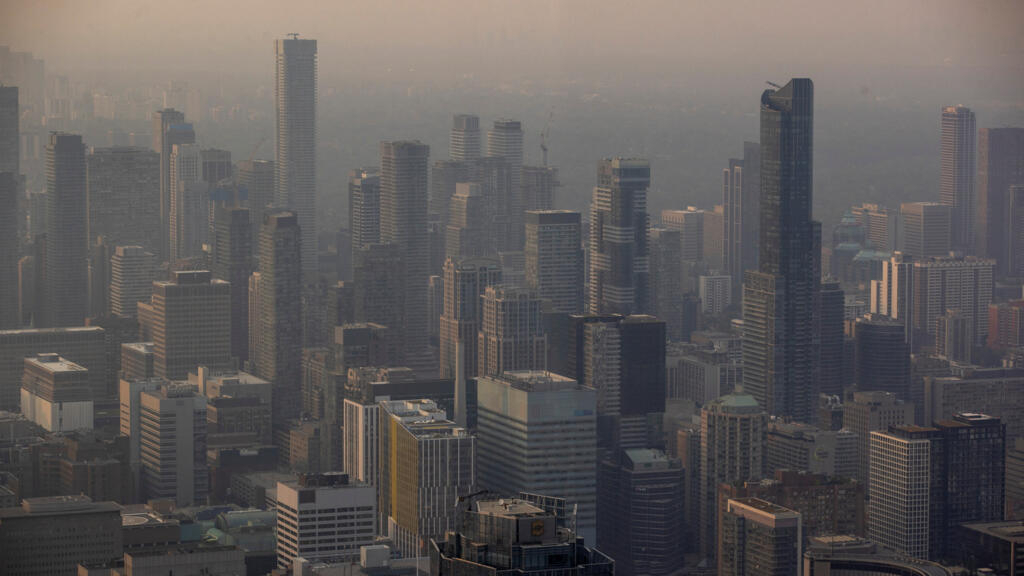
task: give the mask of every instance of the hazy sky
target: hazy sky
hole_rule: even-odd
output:
[[[816,68],[822,66],[985,66],[1024,73],[1024,3],[1019,0],[741,0],[721,2],[689,1],[542,1],[432,0],[423,2],[384,0],[360,1],[253,0],[230,2],[211,0],[0,0],[0,43],[38,54],[52,71],[131,69],[229,71],[249,75],[263,74],[272,63],[272,39],[293,31],[319,40],[322,77],[373,69],[411,68],[420,73],[491,75],[495,71],[512,76],[539,74],[597,75],[608,69],[662,70],[667,76],[718,69],[749,72],[760,67]]]

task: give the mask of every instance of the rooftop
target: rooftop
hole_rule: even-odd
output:
[[[730,505],[734,504],[738,504],[744,507],[755,510],[778,517],[786,517],[799,516],[799,513],[785,507],[757,498],[747,497],[748,498],[729,499]]]
[[[1024,544],[1024,521],[1003,521],[999,522],[975,523],[963,524],[963,528],[992,536],[1004,540],[1010,541],[1017,544]]]
[[[486,515],[512,517],[538,517],[551,515],[542,509],[524,500],[516,499],[501,499],[497,500],[484,500],[476,502],[476,508],[478,513]]]
[[[80,365],[61,357],[55,353],[42,353],[32,357],[26,358],[24,363],[34,365],[51,373],[66,372],[88,372],[88,370]]]
[[[4,508],[0,510],[0,520],[14,518],[34,516],[79,514],[84,513],[111,512],[120,512],[120,508],[113,502],[93,502],[88,496],[78,495],[74,496],[60,496],[29,498],[23,499],[20,507]]]

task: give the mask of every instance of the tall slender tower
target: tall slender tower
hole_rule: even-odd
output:
[[[231,286],[231,341],[232,355],[239,359],[240,363],[248,359],[249,333],[249,324],[248,279],[253,271],[251,222],[249,209],[235,206],[216,206],[214,216],[213,247],[211,270],[215,278],[230,282]]]
[[[746,273],[743,292],[744,326],[744,388],[768,413],[810,423],[814,421],[818,391],[820,280],[820,223],[812,221],[813,145],[813,82],[799,78],[776,90],[766,90],[761,97],[761,205],[761,219],[759,271]]]
[[[416,141],[396,141],[381,143],[380,226],[381,242],[396,244],[404,266],[404,294],[402,310],[402,325],[396,328],[402,333],[404,357],[408,366],[422,373],[436,373],[436,357],[430,352],[428,334],[428,284],[429,276],[427,222],[429,146]]]
[[[47,191],[46,206],[47,234],[45,246],[45,283],[42,287],[45,305],[41,309],[44,315],[39,325],[43,327],[74,326],[82,325],[88,313],[87,288],[88,284],[86,223],[87,218],[85,153],[81,135],[63,133],[52,133],[47,148]]]
[[[0,86],[0,172],[10,172],[17,176],[20,172],[19,112],[19,88],[15,86]]]
[[[276,206],[296,211],[302,238],[302,271],[307,283],[317,278],[317,246],[315,201],[316,193],[316,118],[317,96],[317,41],[313,39],[299,39],[297,34],[291,38],[275,40],[276,64],[276,81],[275,90],[276,114]]]
[[[976,226],[976,248],[980,255],[997,260],[997,271],[1003,275],[1013,275],[1014,270],[1010,263],[1011,241],[1015,223],[1009,218],[1012,186],[1024,186],[1024,128],[983,128],[979,130],[978,155],[978,210]]]
[[[650,180],[650,165],[647,160],[639,159],[609,158],[601,161],[598,167],[598,185],[594,188],[591,208],[590,251],[590,277],[588,312],[592,314],[620,314],[624,315],[644,313],[649,310],[648,219],[646,198]]]
[[[757,268],[760,209],[760,153],[759,144],[755,142],[744,142],[744,154],[742,159],[730,159],[728,167],[723,170],[724,244],[724,267],[733,278],[734,292],[738,292],[742,282],[743,271]]]
[[[478,116],[469,114],[455,114],[453,120],[450,136],[449,153],[450,159],[454,161],[469,161],[474,160],[480,156],[481,148],[481,141]]]
[[[443,312],[440,318],[440,377],[445,378],[455,378],[457,373],[457,346],[460,341],[463,345],[463,362],[467,379],[477,376],[477,340],[482,318],[483,294],[488,286],[498,285],[501,281],[501,267],[495,259],[468,259],[459,261],[449,258],[444,265],[444,297]]]
[[[941,203],[952,207],[952,247],[957,250],[971,251],[974,243],[974,227],[976,206],[975,187],[976,157],[976,125],[974,113],[968,108],[961,106],[948,106],[943,109],[942,117],[941,166],[940,199]]]
[[[581,216],[579,212],[563,210],[537,210],[526,212],[525,273],[527,287],[537,292],[540,297],[550,302],[552,310],[568,314],[578,314],[583,312],[584,271],[581,238]]]
[[[488,132],[487,145],[487,156],[504,159],[508,172],[507,198],[497,198],[496,213],[500,214],[504,213],[508,228],[505,233],[505,250],[517,251],[522,249],[523,239],[523,201],[522,180],[523,158],[523,134],[521,122],[517,120],[499,119],[494,122],[492,129]]]
[[[349,229],[351,233],[351,241],[354,263],[355,257],[367,244],[375,244],[380,242],[380,177],[379,170],[375,167],[353,169],[349,174]]]
[[[175,144],[189,144],[195,142],[195,134],[191,125],[185,123],[185,117],[182,112],[169,108],[154,112],[152,118],[153,150],[160,154],[160,232],[161,242],[158,256],[164,260],[170,258],[170,235],[171,187],[170,169],[171,153]]]

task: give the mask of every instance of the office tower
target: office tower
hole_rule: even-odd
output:
[[[1024,373],[1018,368],[996,368],[984,369],[976,367],[972,370],[960,372],[959,376],[939,376],[925,380],[923,393],[924,401],[923,413],[924,421],[929,422],[945,419],[962,412],[982,413],[1001,419],[1006,426],[1008,437],[1013,438],[1024,437]]]
[[[266,215],[260,234],[259,285],[259,305],[257,321],[259,346],[255,360],[258,375],[274,384],[274,427],[282,426],[287,419],[298,417],[301,404],[299,390],[301,371],[302,347],[301,284],[302,278],[301,237],[299,223],[294,211]]]
[[[491,285],[483,290],[477,348],[477,375],[498,375],[506,371],[541,370],[546,369],[546,351],[547,339],[544,331],[541,312],[542,302],[535,293],[524,290]]]
[[[230,285],[226,282],[212,279],[209,271],[176,271],[172,281],[154,281],[150,305],[153,315],[154,369],[156,376],[171,380],[185,380],[189,372],[201,365],[214,370],[228,369],[232,366],[230,342]]]
[[[912,316],[914,309],[913,301],[914,297],[913,280],[914,259],[910,255],[896,251],[889,260],[882,262],[882,276],[881,280],[871,282],[871,298],[870,309],[871,313],[887,316],[902,323],[905,331],[905,341],[910,345],[912,350],[917,348],[917,340],[914,333],[915,322]]]
[[[983,128],[978,131],[978,193],[976,232],[977,253],[985,257],[996,260],[998,272],[1002,275],[1012,275],[1010,256],[1011,237],[1014,232],[1014,221],[1008,218],[1011,186],[1024,186],[1024,128]]]
[[[251,274],[248,283],[248,314],[249,320],[248,361],[246,368],[254,372],[259,372],[258,361],[263,338],[263,329],[261,315],[262,298],[261,293],[262,275],[257,271]],[[142,309],[140,305],[140,333],[144,338],[145,332],[141,316]]]
[[[935,352],[937,356],[945,358],[952,362],[971,364],[972,354],[975,341],[972,332],[972,324],[969,319],[957,310],[948,310],[947,313],[937,318]]]
[[[282,569],[291,568],[295,559],[299,557],[312,562],[337,562],[352,561],[359,557],[361,547],[373,545],[376,532],[376,498],[374,487],[350,481],[350,475],[339,473],[300,475],[297,481],[277,482],[278,521],[277,540],[277,566]]]
[[[278,209],[289,209],[295,212],[302,237],[301,271],[306,285],[317,278],[316,176],[317,58],[317,41],[313,39],[299,39],[295,33],[291,38],[275,40],[276,68],[275,100],[276,112],[276,173],[275,204]]]
[[[930,202],[901,203],[900,213],[902,237],[901,235],[902,252],[916,258],[940,257],[948,254],[952,247],[952,210],[948,205]]]
[[[152,291],[152,284],[156,274],[156,257],[141,246],[117,246],[110,260],[110,268],[111,274],[109,299],[110,303],[110,313],[115,315],[133,317],[137,316],[137,306],[138,302],[147,300]]]
[[[819,394],[842,396],[844,377],[844,329],[845,295],[838,281],[824,281],[821,286],[820,346],[819,375],[820,380]]]
[[[1000,349],[1024,347],[1024,299],[997,304],[989,304],[989,324],[987,346],[993,349]]]
[[[738,355],[722,348],[694,348],[691,344],[673,343],[668,347],[666,361],[667,383],[667,398],[683,398],[691,400],[698,406],[703,406],[724,395],[732,393],[742,379],[742,362]]]
[[[166,108],[153,113],[152,120],[153,150],[160,154],[160,223],[161,245],[158,255],[163,261],[170,257],[170,246],[171,182],[171,156],[174,145],[183,144],[190,144],[195,142],[195,134],[191,124],[186,124],[184,113],[170,108]]]
[[[940,203],[951,207],[951,244],[954,249],[973,253],[974,227],[977,208],[975,189],[976,163],[976,126],[974,113],[968,108],[960,106],[943,107],[942,118]]]
[[[21,410],[27,419],[37,424],[49,432],[69,432],[82,429],[91,429],[93,425],[94,400],[89,373],[87,369],[56,354],[47,353],[25,358],[21,392]]]
[[[183,259],[200,256],[208,227],[208,193],[209,185],[201,179],[201,160],[200,149],[197,144],[175,144],[172,148],[170,159],[170,219],[169,226],[170,258],[172,262]]]
[[[115,502],[93,502],[87,495],[57,496],[24,499],[19,507],[0,509],[0,549],[5,551],[0,556],[0,572],[7,574],[23,574],[27,576],[75,576],[79,564],[108,562],[123,555],[123,535],[121,509]]]
[[[344,460],[343,469],[352,479],[375,487],[378,483],[379,453],[379,406],[375,403],[365,404],[346,397],[343,403],[343,456]]]
[[[16,179],[20,172],[20,143],[19,120],[20,116],[19,101],[19,86],[0,86],[0,172],[7,172],[13,174]]]
[[[803,533],[800,513],[756,498],[728,499],[722,518],[717,573],[722,576],[800,576],[803,560]]]
[[[731,276],[715,275],[709,276],[701,275],[698,282],[702,313],[712,315],[719,315],[726,311],[732,304],[732,294],[731,292],[732,282]]]
[[[258,245],[259,229],[266,214],[273,211],[276,182],[274,170],[274,162],[270,160],[246,160],[238,162],[237,168],[237,182],[239,189],[245,190],[248,200],[253,238],[252,243],[254,256],[258,256]]]
[[[450,198],[449,209],[449,219],[445,228],[445,257],[457,260],[476,257],[492,257],[496,255],[496,248],[493,236],[495,232],[490,224],[488,208],[479,183],[456,183],[456,193]]]
[[[1008,448],[1005,463],[1005,488],[1006,496],[1005,517],[1010,520],[1024,520],[1024,438],[1015,438],[1012,446]]]
[[[957,525],[967,522],[985,522],[1003,519],[1004,500],[1005,426],[998,419],[980,413],[956,414],[952,419],[936,421],[931,427],[893,427],[887,432],[873,432],[871,436],[871,476],[869,510],[869,535],[875,541],[895,551],[918,558],[937,559],[946,557],[954,550]]]
[[[682,260],[690,262],[702,261],[704,256],[705,222],[706,211],[691,206],[684,210],[663,210],[661,214],[662,226],[667,229],[679,231],[681,244],[681,256]]]
[[[381,210],[380,221],[382,242],[395,244],[403,264],[401,315],[401,324],[392,327],[401,331],[404,363],[426,375],[435,362],[429,349],[427,292],[429,275],[427,231],[427,171],[429,147],[416,141],[381,142]]]
[[[109,310],[110,275],[110,263],[113,248],[101,236],[89,244],[88,248],[87,277],[88,318],[92,319],[106,314]]]
[[[522,166],[522,194],[523,198],[522,205],[524,211],[539,210],[553,210],[555,203],[555,194],[561,185],[558,179],[558,172],[557,168],[545,166]]]
[[[463,371],[464,378],[475,378],[478,374],[478,336],[483,318],[483,295],[487,287],[500,285],[503,274],[497,261],[488,259],[470,259],[459,261],[448,259],[444,267],[444,296],[443,311],[440,317],[440,378],[453,378],[457,377],[457,346],[462,345]]]
[[[47,148],[46,238],[45,245],[45,282],[41,286],[43,294],[42,317],[37,319],[36,324],[42,327],[81,326],[88,314],[87,288],[88,284],[86,224],[87,218],[85,154],[81,136],[63,133],[52,133]]]
[[[352,251],[353,255],[352,259],[354,263],[358,253],[365,245],[380,243],[380,177],[379,170],[374,167],[352,170],[349,174],[348,191],[349,223],[348,228],[351,234]]]
[[[723,269],[724,261],[724,207],[720,205],[715,205],[712,210],[705,213],[703,230],[704,234],[702,241],[702,259],[708,269],[717,273]]]
[[[744,389],[771,414],[806,422],[814,421],[818,390],[820,247],[820,223],[811,220],[813,161],[813,85],[810,80],[797,78],[779,90],[766,90],[761,97],[761,228],[759,271],[746,273],[743,292],[744,340]]]
[[[380,402],[379,498],[380,530],[392,540],[394,548],[404,557],[424,555],[429,540],[439,536],[456,524],[455,507],[466,496],[476,491],[475,438],[465,429],[446,419],[444,412],[431,400],[392,400]]]
[[[481,155],[481,140],[478,116],[469,114],[455,114],[453,117],[449,143],[449,158],[454,161],[473,161]]]
[[[131,245],[140,245],[148,251],[156,253],[160,246],[160,155],[148,149],[132,147],[114,147],[110,148],[92,148],[87,157],[88,238],[92,241],[101,236],[112,246]]]
[[[201,180],[213,186],[224,180],[229,179],[233,176],[233,165],[231,161],[231,153],[227,150],[212,148],[207,148],[200,151],[201,166],[200,175]]]
[[[912,317],[915,330],[924,336],[925,340],[930,343],[934,341],[937,318],[950,309],[958,309],[970,322],[975,345],[984,344],[988,334],[988,307],[992,300],[995,261],[970,257],[963,258],[947,257],[914,262],[913,279]]]
[[[118,375],[119,380],[126,380],[130,382],[136,380],[152,378],[154,374],[154,346],[152,342],[135,342],[121,344],[121,363]]]
[[[576,508],[576,531],[582,537],[593,540],[597,533],[596,422],[595,391],[569,378],[543,371],[507,371],[498,376],[483,376],[477,379],[478,422],[477,427],[477,453],[478,481],[481,487],[499,494],[526,492],[563,498],[568,506]]]
[[[510,197],[521,199],[521,174],[523,162],[523,132],[521,122],[517,120],[505,119],[499,119],[494,121],[492,128],[487,133],[487,156],[503,158],[510,169]],[[515,204],[521,208],[522,203]]]
[[[701,412],[700,449],[699,538],[701,551],[706,558],[714,558],[717,552],[718,516],[717,492],[719,484],[761,479],[763,472],[763,454],[768,416],[764,410],[750,394],[737,393],[724,396],[705,406]]]
[[[843,423],[844,427],[857,435],[858,443],[857,453],[859,462],[857,479],[864,485],[869,481],[871,431],[885,431],[894,426],[912,425],[915,421],[914,405],[901,399],[893,393],[881,391],[869,391],[867,392],[855,392],[844,401]]]
[[[15,412],[19,412],[19,402],[25,358],[43,353],[55,353],[88,370],[92,389],[90,398],[105,398],[107,388],[106,371],[105,331],[98,327],[72,327],[67,328],[7,330],[0,330],[0,409]]]
[[[479,182],[488,207],[490,221],[494,229],[494,240],[498,251],[520,251],[523,245],[523,212],[521,195],[512,177],[519,174],[519,166],[513,165],[505,156],[488,156],[477,159],[468,165],[464,181]],[[454,192],[454,185],[450,190]]]
[[[206,455],[207,435],[207,402],[205,397],[197,393],[193,386],[185,384],[166,384],[155,390],[139,392],[139,429],[131,432],[140,439],[142,488],[147,499],[171,499],[177,507],[197,505],[206,502],[209,483]]]
[[[676,230],[670,230],[663,228],[651,228],[649,232],[650,258],[651,273],[650,278],[650,288],[652,313],[665,321],[668,327],[668,338],[677,342],[681,337],[683,314],[682,307],[684,287],[680,282],[682,275],[682,261],[680,257],[680,233]]]
[[[745,247],[749,251],[750,247],[745,246],[743,234],[745,230],[744,224],[750,225],[750,221],[744,221],[744,204],[743,187],[746,182],[744,159],[731,158],[728,162],[728,167],[723,170],[723,269],[733,280],[737,292],[739,291],[743,273],[745,269],[743,256]],[[751,175],[750,180],[759,179],[759,173],[755,176]],[[759,212],[754,212],[755,218]]]
[[[598,184],[594,189],[591,207],[590,234],[590,267],[588,312],[592,314],[622,314],[645,313],[649,312],[648,221],[646,196],[650,181],[650,165],[647,160],[635,159],[611,158],[600,161],[598,168]]]
[[[620,364],[622,377],[620,407],[622,416],[637,416],[665,412],[666,369],[665,364],[665,322],[650,315],[633,315],[622,319],[619,323],[621,353]]]
[[[516,572],[526,576],[603,576],[614,572],[616,562],[595,548],[586,547],[582,538],[565,524],[564,514],[559,511],[565,504],[557,499],[541,496],[529,500],[510,498],[470,501],[463,513],[465,520],[460,529],[450,530],[429,542],[431,576],[484,576],[497,573]],[[549,502],[554,502],[552,507],[545,506]]]
[[[898,215],[896,210],[892,210],[880,205],[866,203],[851,208],[852,213],[864,228],[866,235],[866,242],[872,249],[884,252],[892,252],[898,248],[901,234],[898,225]]]
[[[904,339],[904,328],[902,323],[880,315],[869,315],[855,321],[853,328],[856,349],[855,380],[858,390],[890,392],[905,400],[910,400],[910,351]]]
[[[439,221],[446,224],[449,218],[449,209],[450,199],[454,194],[457,183],[475,180],[470,177],[471,172],[476,172],[474,165],[482,160],[478,158],[472,162],[468,161],[442,160],[436,161],[431,167],[430,182],[429,213],[436,216]]]
[[[248,359],[249,321],[248,280],[253,271],[251,217],[250,209],[233,206],[217,206],[214,211],[214,226],[212,242],[211,271],[213,277],[231,283],[231,353],[241,364]]]
[[[526,288],[536,291],[539,297],[549,302],[551,310],[561,313],[578,314],[583,312],[583,292],[584,288],[583,265],[583,253],[581,241],[581,216],[579,212],[560,210],[532,210],[525,213],[525,266]]]
[[[403,261],[399,247],[394,244],[372,244],[363,247],[355,257],[353,303],[353,313],[356,322],[370,322],[386,326],[394,335],[394,346],[397,354],[391,361],[398,364],[403,364],[406,337],[401,335],[404,297],[403,285],[404,271]]]
[[[858,441],[856,434],[846,429],[838,431],[824,431],[812,425],[792,422],[788,423],[775,421],[769,424],[764,451],[765,471],[767,475],[773,475],[780,470],[804,471],[811,473],[848,478],[856,478],[859,462],[857,453]]]
[[[386,326],[372,323],[350,323],[335,327],[334,336],[334,367],[346,374],[349,368],[370,367],[379,367],[391,365],[390,358],[394,356],[393,343],[394,336]]]
[[[20,249],[19,227],[18,220],[20,216],[17,207],[19,200],[19,183],[16,173],[0,171],[0,329],[13,329],[22,326],[19,311],[19,288],[18,273]],[[0,99],[2,99],[6,88],[0,86]]]
[[[669,457],[663,451],[648,449],[625,450],[619,460],[604,460],[600,465],[598,488],[598,532],[597,545],[615,559],[617,571],[621,574],[640,574],[663,575],[672,574],[682,567],[683,556],[680,552],[680,536],[683,532],[686,518],[684,508],[684,471],[680,461]]]
[[[1009,247],[1007,254],[1008,265],[1007,274],[1012,277],[1019,277],[1024,276],[1024,186],[1011,186],[1008,193],[1007,220],[1007,240]]]

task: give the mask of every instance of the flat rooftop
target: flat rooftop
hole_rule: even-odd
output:
[[[46,353],[44,354],[39,354],[34,357],[27,357],[24,362],[28,365],[32,365],[51,373],[72,372],[77,372],[88,373],[87,369],[76,363],[61,357],[55,353]]]
[[[1024,521],[1003,521],[1001,522],[973,523],[963,524],[964,528],[1018,544],[1024,544]]]
[[[498,500],[485,500],[476,502],[476,511],[481,514],[494,516],[515,517],[529,517],[548,516],[550,515],[542,509],[524,500],[516,499],[500,499]]]

